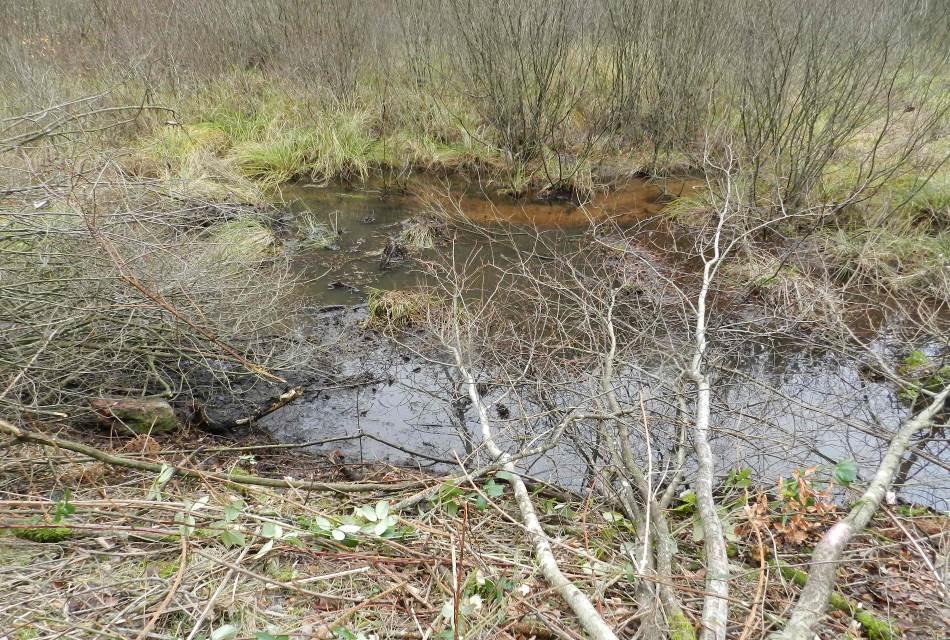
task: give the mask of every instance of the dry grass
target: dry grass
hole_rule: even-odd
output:
[[[88,437],[86,441],[124,456],[172,463],[201,471],[328,480],[358,474],[367,482],[417,483],[411,488],[377,491],[328,492],[265,489],[210,480],[183,479],[106,466],[70,453],[24,445],[8,447],[0,469],[0,625],[9,638],[158,638],[207,637],[232,627],[236,637],[334,638],[357,634],[416,639],[451,632],[450,618],[458,600],[463,637],[577,637],[575,620],[540,577],[510,492],[503,480],[464,481],[455,489],[437,479],[382,465],[346,467],[339,460],[300,454],[256,440],[231,451],[225,442],[139,438],[123,441]],[[640,579],[633,574],[625,549],[636,537],[629,526],[607,501],[575,498],[562,490],[540,491],[534,498],[564,571],[598,602],[608,622],[626,636],[640,625],[635,600]],[[900,624],[914,637],[937,638],[941,632],[936,609],[940,589],[907,536],[910,530],[938,557],[950,546],[948,520],[922,511],[878,517],[875,528],[853,549],[844,586],[846,596],[881,607],[876,599],[888,594]],[[750,629],[750,638],[761,638],[798,588],[776,575],[760,574],[756,559],[763,549],[747,525],[736,541],[738,555],[750,565],[734,579],[733,623]],[[427,487],[441,487],[431,498],[402,512],[382,537],[368,532],[349,533],[339,543],[319,523],[348,518],[356,509],[383,501],[391,506]],[[665,578],[675,584],[694,625],[701,600],[703,575],[689,510],[680,509],[673,529],[680,549],[678,574]],[[805,548],[778,542],[784,563],[795,564]],[[839,633],[850,627],[849,619],[832,615],[822,633]],[[750,617],[749,604],[758,594],[765,596],[764,610]],[[825,524],[809,514],[808,536],[818,535]],[[759,528],[785,521],[777,512],[756,522]],[[736,523],[743,522],[741,500],[728,503]],[[37,531],[54,531],[41,543]],[[900,607],[911,598],[915,607]]]

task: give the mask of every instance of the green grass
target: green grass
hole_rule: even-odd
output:
[[[307,214],[300,219],[297,225],[298,233],[301,237],[300,242],[310,248],[329,249],[333,249],[337,248],[337,241],[339,237],[339,230],[333,225],[321,222],[317,218],[311,214]]]
[[[242,144],[234,149],[234,158],[245,175],[254,179],[265,188],[274,188],[294,178],[309,173],[313,164],[311,159],[316,146],[316,136],[311,132],[294,129],[269,129],[261,139]]]
[[[845,280],[855,276],[867,283],[876,285],[897,293],[917,292],[924,296],[948,297],[947,265],[950,261],[950,232],[942,232],[934,235],[905,233],[881,228],[873,230],[843,229],[820,235],[822,252],[838,267],[839,279]]]

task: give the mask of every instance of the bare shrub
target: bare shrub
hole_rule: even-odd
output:
[[[242,206],[169,198],[161,180],[130,182],[114,159],[88,150],[96,135],[56,132],[68,138],[57,145],[26,127],[34,152],[48,154],[41,174],[11,152],[3,156],[5,180],[20,186],[0,200],[0,328],[0,412],[7,416],[75,417],[89,411],[88,399],[105,396],[163,396],[184,401],[207,396],[215,389],[249,388],[256,382],[282,382],[273,369],[302,367],[305,347],[294,335],[293,277],[263,214]],[[69,120],[68,112],[60,111],[51,121]]]

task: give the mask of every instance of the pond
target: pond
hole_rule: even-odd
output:
[[[582,208],[568,201],[516,202],[470,185],[432,181],[417,184],[411,192],[387,190],[383,184],[370,182],[366,187],[296,185],[284,189],[289,226],[300,239],[302,225],[318,228],[319,243],[299,247],[295,265],[306,281],[302,290],[312,308],[311,328],[333,352],[342,384],[308,391],[304,398],[263,419],[262,425],[284,442],[314,442],[315,451],[339,451],[350,462],[381,461],[447,469],[477,441],[472,412],[459,411],[458,389],[449,369],[361,327],[367,316],[365,302],[370,289],[408,289],[425,280],[415,260],[389,256],[393,242],[419,221],[433,220],[433,210],[451,209],[465,215],[462,224],[453,224],[450,238],[422,245],[414,254],[420,261],[450,247],[461,255],[492,250],[491,230],[519,228],[525,232],[514,240],[529,248],[537,234],[550,234],[555,242],[569,243],[600,219],[629,225],[651,219],[671,198],[698,187],[695,182],[653,182],[638,179],[610,194],[602,194]],[[837,461],[855,459],[863,478],[869,475],[886,446],[874,435],[882,424],[893,424],[908,413],[890,385],[867,380],[856,368],[804,349],[756,345],[743,357],[746,376],[719,383],[716,444],[724,473],[733,467],[751,467],[757,480],[769,486],[793,470],[815,465],[827,469]],[[945,510],[950,500],[950,475],[946,459],[934,457],[916,464],[901,495]],[[585,475],[585,463],[568,447],[560,447],[523,464],[527,473],[571,487],[578,487]],[[531,407],[513,408],[510,397],[495,417],[503,424],[516,424],[522,412],[531,413]],[[631,375],[630,397],[645,389],[653,410],[662,411],[662,398],[649,399],[650,384]],[[488,400],[502,400],[489,391]]]

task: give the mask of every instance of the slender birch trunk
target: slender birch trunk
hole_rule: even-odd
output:
[[[824,615],[830,596],[833,590],[839,562],[846,547],[854,536],[862,532],[879,507],[894,478],[902,458],[915,434],[931,426],[934,419],[943,409],[950,394],[950,385],[935,396],[931,404],[915,416],[904,423],[890,442],[884,457],[866,491],[854,505],[848,515],[829,529],[814,550],[807,581],[784,629],[771,635],[769,640],[811,640],[814,636],[814,628]]]
[[[702,640],[725,640],[727,631],[730,569],[725,538],[713,491],[715,471],[715,459],[709,441],[712,393],[710,379],[704,368],[704,359],[707,347],[707,332],[706,313],[707,299],[712,282],[723,256],[720,247],[722,233],[730,203],[729,196],[731,191],[727,189],[727,197],[720,214],[712,245],[713,255],[704,261],[703,280],[695,307],[695,319],[694,350],[692,360],[686,373],[696,385],[696,403],[693,439],[697,462],[696,491],[698,511],[704,527],[704,547],[706,559],[706,596],[702,613],[703,629]]]
[[[525,527],[532,539],[536,560],[545,579],[565,602],[571,607],[587,634],[595,640],[617,640],[617,636],[595,608],[589,598],[561,572],[546,535],[539,521],[527,488],[507,454],[498,447],[493,438],[491,423],[486,407],[477,389],[476,381],[465,365],[458,348],[452,348],[457,367],[468,389],[469,395],[477,410],[484,444],[495,461],[501,463],[503,469],[511,475],[511,483]]]

